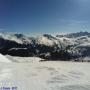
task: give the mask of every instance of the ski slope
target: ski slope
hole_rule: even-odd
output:
[[[54,61],[48,61],[44,62],[36,62],[24,63],[26,62],[18,63],[14,63],[16,62],[10,63],[0,63],[0,86],[9,87],[13,87],[11,86],[17,87],[17,90],[90,90],[90,63],[84,62],[85,63],[79,62],[70,62]]]

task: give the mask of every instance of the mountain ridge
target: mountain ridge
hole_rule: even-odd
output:
[[[66,60],[70,60],[70,59],[83,57],[90,56],[90,33],[86,32],[76,32],[78,33],[74,33],[63,35],[64,36],[60,35],[53,36],[48,34],[44,34],[40,36],[33,38],[35,37],[30,37],[23,34],[19,34],[15,33],[16,34],[11,34],[7,33],[7,34],[0,33],[0,53],[4,54],[4,55],[21,56],[25,57],[36,56],[41,58],[48,59],[61,60],[59,59]]]

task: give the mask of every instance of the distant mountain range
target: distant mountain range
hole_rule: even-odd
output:
[[[87,36],[90,37],[90,33],[88,32],[76,32],[78,33],[73,33],[62,35],[56,35],[56,37],[64,37],[71,38],[75,38],[83,36]]]
[[[86,57],[90,57],[90,33],[86,32],[78,32],[76,33],[72,33],[64,35],[59,35],[53,36],[48,34],[44,34],[40,36],[36,37],[31,37],[21,34],[19,34],[15,33],[17,34],[4,33],[0,33],[0,53],[4,54],[5,55],[19,56],[24,57],[28,57],[35,56],[46,59],[51,60],[51,59],[54,60],[68,60],[80,58]]]

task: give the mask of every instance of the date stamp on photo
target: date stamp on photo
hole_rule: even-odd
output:
[[[0,87],[0,90],[17,90],[17,87],[16,86],[12,87],[8,87],[2,86],[4,87]]]

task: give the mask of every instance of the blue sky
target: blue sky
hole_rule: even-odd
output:
[[[90,29],[90,0],[0,0],[0,31],[3,32],[11,32],[28,33],[63,33],[61,32],[65,33],[81,31],[89,31]]]

